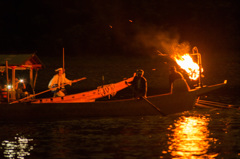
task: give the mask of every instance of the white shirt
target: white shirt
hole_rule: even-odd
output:
[[[52,86],[56,84],[58,87],[59,89],[60,87],[64,88],[64,84],[70,84],[71,86],[72,81],[68,79],[65,77],[65,73],[63,73],[60,77],[59,74],[54,75],[52,79],[50,81],[48,85],[48,88],[52,89],[50,88],[54,87]]]

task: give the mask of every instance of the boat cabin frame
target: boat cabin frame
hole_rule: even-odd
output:
[[[29,83],[34,91],[36,81],[38,72],[38,70],[44,68],[44,66],[42,62],[40,60],[35,53],[30,53],[32,54],[1,54],[0,57],[0,71],[3,72],[5,71],[6,73],[6,79],[7,83],[5,84],[9,85],[9,71],[10,69],[12,73],[11,78],[11,83],[12,87],[10,92],[8,88],[7,87],[7,92],[8,103],[9,101],[9,94],[11,94],[11,100],[16,100],[16,92],[15,88],[16,82],[15,84],[16,72],[18,70],[29,70]],[[33,77],[34,69],[35,71],[35,77]]]

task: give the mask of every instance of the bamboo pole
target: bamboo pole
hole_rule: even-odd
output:
[[[35,75],[34,82],[32,89],[33,90],[33,94],[35,94],[35,90],[36,82],[38,74],[38,70],[40,69],[36,69]]]
[[[229,105],[224,103],[216,102],[205,100],[199,100],[198,103],[212,106],[219,107],[228,108],[229,106]]]
[[[11,102],[10,104],[18,103],[25,100],[29,98],[31,98],[44,93],[51,91],[56,89],[57,88],[52,88],[47,90],[46,90],[36,94],[28,96],[19,100]],[[85,77],[75,80],[73,80],[72,83],[75,83],[79,81],[84,80],[87,78]],[[62,86],[68,85],[70,84],[65,84]]]
[[[213,107],[206,105],[197,103],[196,102],[195,107],[204,108],[209,108],[209,109],[213,108]]]
[[[63,49],[63,72],[65,72],[65,57],[64,46]]]
[[[216,108],[231,109],[239,109],[240,107],[239,105],[234,105],[223,103],[211,101],[205,100],[198,100],[198,103],[196,103],[196,106],[200,106],[199,105],[203,107],[203,106],[211,108]]]
[[[12,84],[11,97],[12,100],[16,100],[16,78],[15,80],[16,76],[16,70],[15,66],[13,67],[12,68]]]
[[[29,71],[30,84],[33,89],[33,68],[31,67]]]

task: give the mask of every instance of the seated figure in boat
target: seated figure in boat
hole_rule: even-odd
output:
[[[65,73],[63,72],[63,68],[59,68],[55,70],[57,73],[57,74],[53,76],[53,77],[49,83],[48,88],[53,90],[51,91],[54,93],[54,97],[60,97],[65,96],[66,92],[65,87],[63,87],[67,84],[71,85],[72,83],[73,82],[65,77]]]
[[[170,85],[170,89],[171,93],[186,92],[188,92],[190,89],[186,81],[181,73],[177,71],[175,67],[173,65],[170,69],[169,81]]]
[[[31,85],[27,79],[26,78],[24,82],[25,84],[25,89],[23,89],[23,90],[25,97],[33,94],[33,89]]]
[[[20,80],[17,78],[15,78],[15,85],[16,95],[16,99],[20,99],[25,97],[24,94],[24,89],[26,89],[26,86],[23,80],[21,78]]]
[[[147,81],[145,77],[142,75],[144,75],[144,71],[141,69],[139,69],[139,71],[138,69],[134,75],[134,77],[133,81],[129,82],[130,85],[131,83],[133,90],[133,94],[134,98],[135,98],[139,99],[143,97],[146,98],[147,94]],[[128,84],[127,82],[126,84]]]

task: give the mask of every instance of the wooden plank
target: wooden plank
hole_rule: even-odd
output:
[[[202,104],[197,103],[196,102],[195,107],[200,108],[211,108],[209,109],[213,108],[213,107]]]
[[[198,103],[201,104],[202,104],[214,107],[223,108],[229,108],[228,105],[229,104],[227,104],[216,102],[203,100],[199,100]]]
[[[229,104],[218,102],[206,100],[200,100],[197,102],[202,103],[206,103],[216,105],[220,105],[228,107],[229,105]]]

